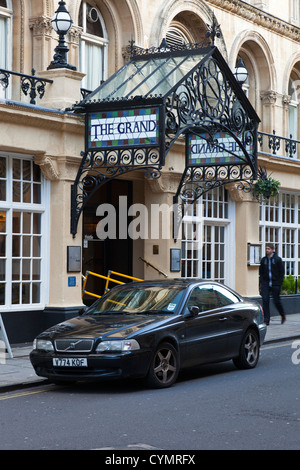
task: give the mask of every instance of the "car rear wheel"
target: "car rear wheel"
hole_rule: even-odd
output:
[[[156,350],[152,359],[149,370],[146,380],[147,385],[154,388],[164,388],[172,386],[175,382],[178,376],[179,370],[179,365],[178,354],[175,348],[169,343],[165,342],[160,344]]]
[[[234,365],[240,369],[250,369],[254,368],[257,364],[259,357],[260,346],[258,333],[253,329],[249,329],[244,336],[241,344],[240,349],[239,356],[233,359]]]

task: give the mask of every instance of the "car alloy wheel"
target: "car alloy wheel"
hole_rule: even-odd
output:
[[[240,349],[240,353],[238,357],[233,359],[234,364],[241,369],[249,369],[254,368],[257,364],[259,357],[259,352],[260,348],[259,339],[258,333],[253,329],[249,329],[246,333],[242,341]]]
[[[163,343],[158,346],[152,359],[149,370],[148,375],[146,379],[149,386],[156,388],[164,388],[169,387],[174,384],[178,376],[179,371],[179,367],[178,354],[175,348],[171,344],[167,343]]]

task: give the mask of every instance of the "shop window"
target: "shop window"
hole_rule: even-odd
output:
[[[86,1],[82,1],[79,16],[79,24],[82,28],[82,32],[80,44],[80,71],[86,74],[86,76],[83,81],[83,88],[91,91],[97,88],[101,82],[107,78],[107,53],[108,39],[104,21],[99,9],[97,7]]]
[[[46,205],[45,184],[39,168],[32,160],[8,156],[0,156],[0,305],[4,308],[22,308],[30,306],[40,306],[45,295],[42,291],[43,273],[43,267],[45,263],[43,256],[43,249],[45,229]]]

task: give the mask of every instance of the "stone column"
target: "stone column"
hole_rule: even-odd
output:
[[[231,183],[233,184],[227,185],[231,198],[236,203],[236,225],[235,242],[236,250],[235,259],[236,264],[235,269],[236,275],[235,290],[245,296],[258,296],[258,286],[259,282],[258,277],[258,266],[247,266],[248,256],[248,243],[255,244],[259,244],[259,204],[250,192],[246,193],[238,188],[238,183]]]
[[[262,124],[260,130],[264,132],[272,134],[273,130],[275,129],[277,135],[281,135],[280,134],[281,129],[275,128],[275,110],[275,106],[277,98],[277,92],[270,90],[262,91],[260,95],[262,100],[263,105],[262,112],[263,110],[262,120],[261,118]]]
[[[144,259],[152,264],[162,272],[160,273],[150,266],[145,263],[144,274],[144,279],[152,279],[181,277],[180,269],[174,272],[170,270],[170,252],[171,248],[181,248],[180,239],[174,240],[173,235],[173,198],[177,190],[180,181],[181,175],[176,173],[164,172],[158,180],[149,180],[147,187],[150,191],[146,189],[145,196],[145,202],[148,212],[148,236],[145,240],[144,247]]]

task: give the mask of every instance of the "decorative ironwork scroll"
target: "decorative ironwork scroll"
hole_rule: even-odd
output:
[[[179,196],[185,201],[193,202],[192,194],[197,199],[205,192],[217,186],[233,182],[244,181],[239,187],[247,191],[256,177],[257,167],[257,130],[259,119],[251,108],[243,92],[232,78],[227,66],[217,50],[211,56],[196,67],[191,74],[183,80],[166,100],[166,145],[168,151],[181,134],[185,134],[187,138],[186,151],[186,169],[181,180],[175,199]]]
[[[177,201],[179,195],[184,203],[193,203],[205,193],[215,188],[234,182],[238,183],[238,189],[248,192],[251,191],[254,179],[252,170],[249,166],[233,165],[222,166],[196,167],[185,168],[175,199]]]
[[[121,148],[113,150],[109,149],[86,152],[82,152],[82,161],[75,181],[71,188],[71,233],[75,236],[80,215],[89,198],[104,184],[108,181],[124,174],[138,170],[143,170],[146,177],[154,179],[159,178],[161,174],[160,153],[158,148],[136,148],[124,149]]]

